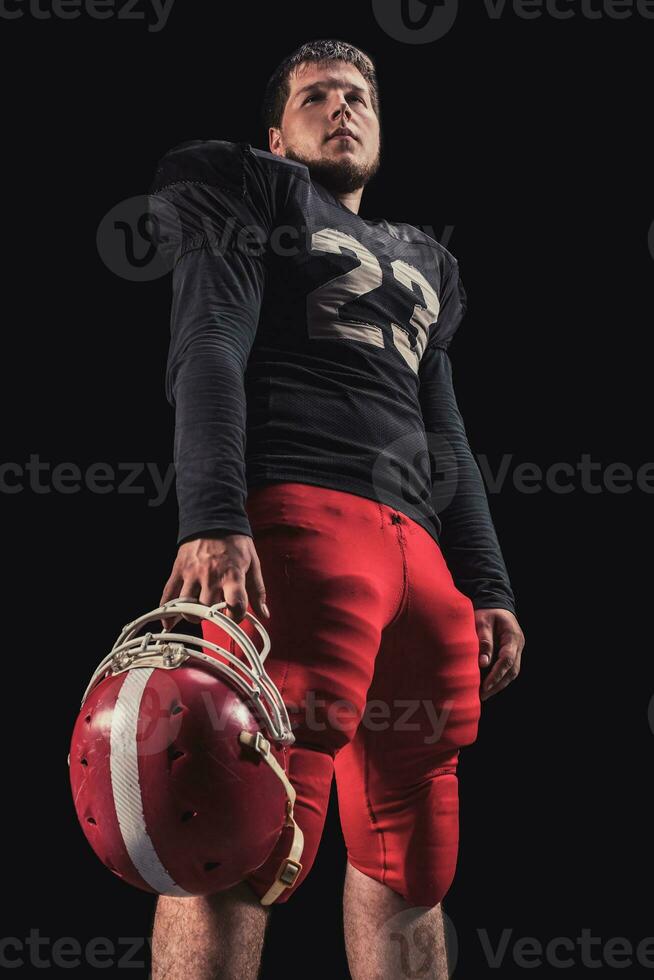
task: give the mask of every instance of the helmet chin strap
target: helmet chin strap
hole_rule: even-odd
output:
[[[110,653],[106,655],[95,670],[82,699],[82,707],[91,691],[106,676],[141,667],[155,667],[173,671],[189,660],[200,661],[216,673],[227,677],[253,704],[268,735],[283,746],[294,744],[295,740],[285,704],[278,689],[263,666],[271,647],[269,635],[260,622],[250,613],[245,614],[263,638],[263,650],[259,652],[248,635],[235,622],[220,611],[228,605],[223,601],[210,607],[186,597],[170,601],[128,624],[123,628]],[[295,791],[284,770],[273,754],[269,740],[260,732],[253,733],[243,730],[239,735],[240,742],[259,754],[282,782],[287,796],[285,826],[294,828],[288,856],[281,862],[272,885],[260,900],[261,905],[271,905],[286,888],[291,887],[302,869],[300,861],[304,845],[304,834],[294,819]],[[145,623],[161,619],[171,612],[190,615],[216,623],[240,645],[247,659],[247,664],[224,648],[205,639],[182,633],[173,633],[164,628],[158,633],[147,632],[143,637],[136,635]],[[224,663],[201,651],[208,648],[228,661]]]
[[[304,838],[302,830],[297,824],[294,818],[293,812],[296,795],[295,790],[281,767],[270,750],[270,743],[262,736],[260,732],[254,733],[242,731],[239,736],[239,740],[259,753],[272,769],[284,785],[287,795],[287,809],[285,825],[293,827],[293,835],[290,848],[287,857],[283,859],[276,873],[275,881],[260,900],[260,904],[266,906],[272,904],[285,889],[293,885],[302,868],[300,861],[304,845]]]

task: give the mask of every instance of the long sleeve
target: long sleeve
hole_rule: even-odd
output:
[[[455,262],[443,294],[443,301],[434,337],[430,339],[419,369],[420,383],[419,396],[423,418],[430,445],[436,451],[432,475],[438,514],[442,524],[440,538],[443,554],[458,589],[471,599],[475,608],[504,608],[516,613],[515,599],[490,512],[486,492],[481,473],[470,448],[463,419],[458,406],[453,385],[452,366],[447,348],[465,312],[466,298]]]
[[[247,488],[245,475],[246,405],[244,375],[259,321],[265,275],[262,249],[253,248],[240,231],[255,226],[265,232],[270,223],[269,202],[259,186],[241,145],[213,141],[213,145],[195,143],[171,151],[162,159],[148,200],[157,242],[173,271],[170,340],[166,374],[166,397],[175,410],[174,462],[179,513],[178,544],[193,538],[233,533],[252,534],[246,511]]]
[[[252,534],[245,508],[247,489],[245,475],[246,413],[244,376],[249,354],[256,332],[263,291],[263,273],[258,263],[237,253],[222,256],[214,255],[205,246],[184,254],[174,268],[171,322],[171,340],[166,373],[166,391],[169,402],[175,407],[174,459],[179,515],[178,544],[196,537],[231,533]]]

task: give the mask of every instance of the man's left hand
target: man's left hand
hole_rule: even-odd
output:
[[[479,664],[481,668],[489,667],[495,653],[495,661],[491,669],[482,682],[480,697],[483,702],[498,693],[514,680],[520,672],[521,656],[525,643],[525,637],[514,614],[507,609],[475,609],[475,620],[479,643]]]

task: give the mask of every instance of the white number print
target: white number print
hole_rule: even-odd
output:
[[[440,304],[438,295],[423,275],[414,267],[399,259],[392,262],[392,267],[395,278],[411,290],[414,282],[420,286],[427,306],[416,302],[410,322],[417,329],[416,349],[411,351],[408,331],[397,324],[392,323],[393,336],[396,346],[410,367],[417,373],[420,361],[428,339],[431,326],[436,322],[440,309]]]
[[[311,246],[313,250],[337,254],[344,248],[354,252],[360,263],[355,268],[317,287],[307,296],[307,314],[308,334],[311,339],[328,339],[345,338],[380,347],[384,346],[383,334],[379,325],[346,320],[339,316],[339,310],[345,304],[379,287],[383,278],[382,268],[376,256],[354,237],[336,229],[326,228],[313,233]],[[415,350],[411,348],[409,330],[395,323],[391,323],[394,344],[410,368],[417,373],[420,360],[428,340],[430,328],[437,320],[440,308],[438,295],[420,271],[399,258],[390,264],[396,279],[412,291],[412,284],[420,285],[425,303],[416,302],[409,322],[417,331]]]

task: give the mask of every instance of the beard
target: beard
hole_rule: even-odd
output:
[[[312,178],[323,186],[333,194],[343,194],[350,193],[365,186],[378,171],[380,164],[380,153],[371,163],[365,164],[357,163],[349,157],[344,157],[340,160],[325,158],[312,159],[305,156],[290,146],[286,146],[285,156],[307,166]]]

